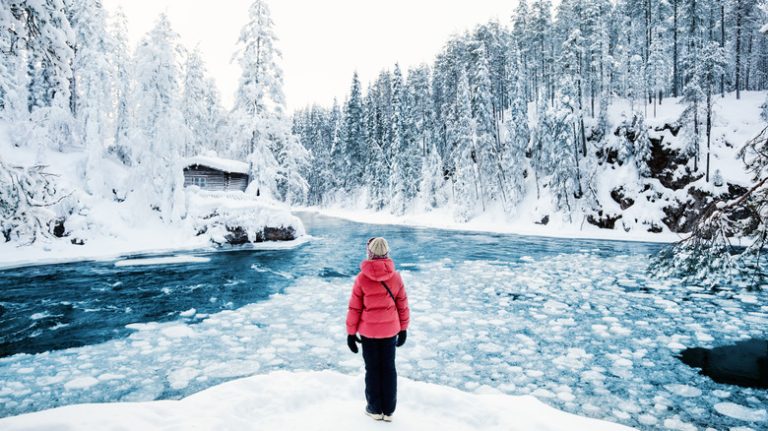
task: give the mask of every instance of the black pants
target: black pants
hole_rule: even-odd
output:
[[[365,363],[366,372],[365,379],[366,386],[365,393],[369,411],[373,413],[382,413],[386,415],[392,415],[396,408],[397,377],[395,365],[395,356],[397,336],[391,338],[377,339],[362,337],[362,353]]]

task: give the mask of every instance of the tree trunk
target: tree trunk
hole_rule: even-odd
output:
[[[720,7],[720,28],[721,32],[720,39],[720,47],[724,49],[725,32],[724,7],[724,1]],[[722,72],[720,79],[720,89],[721,97],[725,98],[724,97],[725,81],[724,82],[725,76],[725,71]]]
[[[744,87],[745,91],[750,91],[750,62],[749,60],[752,56],[753,36],[750,32],[749,36],[746,57],[745,65],[744,82],[745,80]]]
[[[710,178],[710,166],[711,144],[711,132],[712,124],[711,120],[712,114],[712,104],[711,100],[712,90],[712,80],[709,76],[707,84],[707,114],[706,123],[707,145],[706,173],[706,182],[709,182]]]
[[[672,91],[673,97],[678,97],[678,81],[679,83],[678,70],[678,0],[673,0],[673,29],[672,27],[673,35],[673,74]]]
[[[736,23],[736,33],[735,40],[736,38],[735,51],[736,49],[735,58],[735,78],[736,96],[737,100],[740,99],[741,71],[741,23],[742,19],[740,13],[737,8]]]

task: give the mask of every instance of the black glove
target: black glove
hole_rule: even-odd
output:
[[[399,347],[405,344],[406,340],[407,334],[406,330],[403,330],[398,333],[398,339],[396,345],[396,347]]]
[[[358,348],[356,343],[359,342],[363,342],[355,335],[348,335],[347,339],[347,343],[349,348],[352,352],[353,353],[358,353]]]

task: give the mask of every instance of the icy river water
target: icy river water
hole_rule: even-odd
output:
[[[716,383],[677,359],[685,347],[714,347],[749,338],[765,339],[768,335],[768,293],[717,292],[649,278],[646,270],[649,256],[661,250],[659,245],[608,241],[570,240],[364,224],[302,213],[308,231],[315,239],[293,250],[183,253],[186,258],[154,261],[100,261],[0,270],[0,417],[75,403],[177,399],[227,380],[274,370],[337,370],[347,373],[362,373],[362,358],[346,350],[344,322],[350,286],[364,252],[365,239],[375,235],[388,238],[409,295],[413,318],[407,344],[397,352],[399,375],[471,391],[501,391],[512,395],[530,394],[562,410],[646,429],[768,429],[768,390]]]

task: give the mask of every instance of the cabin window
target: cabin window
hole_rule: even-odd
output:
[[[197,186],[201,188],[205,188],[207,186],[207,182],[205,177],[193,177],[192,180],[192,184]]]

